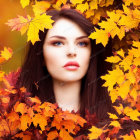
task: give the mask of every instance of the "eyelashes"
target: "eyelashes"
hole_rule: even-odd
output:
[[[59,46],[63,45],[63,42],[59,41],[55,41],[51,42],[51,45],[55,46]],[[89,42],[85,41],[82,41],[78,43],[78,45],[83,46],[85,47],[89,45]]]

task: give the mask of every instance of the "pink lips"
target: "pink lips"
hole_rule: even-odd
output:
[[[79,65],[76,61],[71,61],[67,63],[64,65],[64,69],[65,68],[68,70],[74,70],[78,69]]]

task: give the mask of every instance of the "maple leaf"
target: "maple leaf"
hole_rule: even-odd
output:
[[[4,47],[4,51],[3,49],[0,54],[2,58],[5,58],[3,59],[7,60],[11,58],[13,53],[11,48]]]
[[[5,24],[7,24],[14,30],[20,30],[22,34],[26,32],[27,30],[27,37],[28,35],[27,41],[28,41],[32,40],[30,41],[34,44],[35,42],[40,40],[39,37],[39,30],[44,31],[45,27],[47,29],[51,29],[52,27],[52,23],[55,21],[51,20],[51,16],[47,15],[44,13],[45,14],[38,15],[33,18],[31,18],[28,14],[27,18],[22,18],[24,17],[20,16],[16,19],[12,19],[8,21],[9,22]],[[18,20],[18,22],[15,22],[15,20]]]
[[[20,0],[20,2],[23,8],[24,8],[29,5],[30,1],[31,0]]]
[[[140,130],[136,130],[138,131],[133,131],[137,140],[139,140],[140,138]]]
[[[126,78],[129,79],[130,82],[134,84],[136,81],[136,79],[135,74],[130,71],[127,71],[129,72],[125,74]]]
[[[0,81],[3,81],[4,76],[5,72],[1,71],[0,72]]]
[[[46,12],[46,11],[51,5],[49,2],[45,1],[39,1],[38,3],[37,1],[35,5],[33,5],[33,9],[35,16],[38,15],[42,14],[42,13]]]
[[[118,89],[119,97],[120,95],[122,99],[125,99],[126,98],[128,94],[130,89],[130,84],[132,84],[128,81],[130,80],[125,81],[123,84],[122,83]]]
[[[8,125],[6,120],[5,119],[1,119],[0,122],[0,137],[1,137],[5,135],[8,136],[6,135],[10,134],[9,126]]]
[[[130,6],[131,3],[132,5],[132,3],[137,6],[139,6],[140,5],[140,1],[138,0],[122,0],[124,1],[126,6]]]
[[[134,136],[132,135],[129,136],[128,134],[120,137],[123,138],[125,140],[136,140]]]
[[[116,98],[117,100],[119,95],[117,89],[112,89],[109,93],[109,94],[111,98],[112,103],[114,103],[116,100]]]
[[[115,114],[109,113],[108,113],[110,118],[113,119],[118,119],[118,118]]]
[[[50,19],[51,17],[51,16],[44,14],[40,15],[38,15],[33,19],[32,20],[30,23],[27,35],[28,37],[27,41],[32,40],[30,41],[34,44],[35,42],[40,40],[38,35],[39,31],[39,30],[44,31],[45,27],[46,29],[50,29],[52,28],[52,24],[54,21]]]
[[[89,6],[87,2],[83,4],[78,4],[76,8],[77,9],[83,13],[85,11],[89,9]]]
[[[130,117],[131,120],[132,118],[133,122],[135,120],[139,121],[139,118],[138,118],[140,115],[139,111],[135,109],[134,111],[133,109],[129,107],[125,107],[124,112],[126,115]]]
[[[133,88],[130,93],[130,96],[134,98],[135,101],[137,98],[137,92],[135,88]]]
[[[64,140],[73,140],[72,136],[70,136],[70,135],[66,130],[62,128],[61,130],[60,128],[59,136]]]
[[[29,115],[27,114],[23,115],[22,115],[20,119],[21,121],[21,128],[20,129],[24,131],[29,127],[32,121]]]
[[[24,140],[31,140],[32,133],[28,131],[23,132],[19,133],[12,137],[15,138],[22,138]]]
[[[121,48],[118,52],[117,50],[117,54],[124,58],[124,52]]]
[[[98,0],[93,0],[91,1],[90,1],[89,5],[91,10],[94,9],[98,9]]]
[[[32,119],[34,126],[36,126],[37,128],[38,123],[42,131],[46,130],[45,129],[46,124],[47,126],[47,121],[46,117],[40,114],[35,114],[35,115]]]
[[[81,3],[85,0],[70,0],[72,4],[77,5],[75,4]]]
[[[18,18],[16,18],[8,20],[8,22],[6,24],[12,28],[12,31],[16,30],[21,32],[21,36],[22,35],[28,30],[30,22],[31,22],[31,18],[28,14],[27,17],[25,17],[18,15]]]
[[[104,47],[105,47],[108,42],[109,39],[108,34],[105,30],[100,30],[96,28],[95,27],[96,32],[91,33],[89,37],[89,38],[94,39],[96,39],[96,44],[101,43],[102,43]]]
[[[16,84],[16,83],[21,71],[21,68],[18,68],[16,71],[12,72],[10,72],[4,76],[4,79],[8,81],[7,82],[6,84],[8,84],[7,87],[12,86],[14,87]]]
[[[29,97],[30,101],[32,102],[40,105],[41,103],[40,99],[38,99],[40,98],[36,96],[34,97]]]
[[[102,134],[103,130],[98,128],[94,126],[91,127],[93,128],[88,129],[92,132],[89,134],[88,135],[88,136],[90,140],[95,139],[96,139]]]
[[[14,109],[16,112],[20,112],[22,115],[27,112],[28,109],[26,104],[24,103],[20,103],[19,101],[15,103],[17,104],[14,105]]]
[[[109,5],[113,5],[114,0],[107,0],[105,4],[107,4],[104,6],[108,7]]]
[[[133,54],[129,53],[129,55],[128,55],[118,64],[124,68],[124,71],[126,71],[130,69],[131,69],[131,67],[133,59]]]
[[[67,4],[66,4],[67,0],[57,0],[55,4],[52,5],[52,6],[54,9],[61,10],[62,8],[65,8],[63,6],[66,6]],[[69,5],[69,4],[68,5]],[[62,5],[63,5],[63,6]]]
[[[61,122],[61,126],[62,124],[66,130],[67,129],[70,134],[70,132],[74,134],[76,133],[73,131],[76,126],[72,120],[64,120]]]
[[[110,56],[112,57],[107,57],[107,59],[105,61],[112,63],[117,63],[122,60],[121,59],[119,56]]]
[[[88,18],[94,15],[94,10],[90,10],[92,9],[88,10],[87,10],[85,14],[86,14],[86,18]]]
[[[122,69],[121,71],[119,67],[118,67],[112,71],[108,71],[109,73],[104,76],[101,76],[102,80],[103,79],[107,81],[103,84],[103,86],[108,87],[108,91],[110,91],[114,88],[113,87],[116,83],[121,84],[124,80],[124,72],[123,74]]]
[[[55,130],[50,132],[49,132],[47,136],[47,140],[51,140],[57,138],[59,136],[57,131]]]
[[[111,123],[109,125],[111,126],[112,124],[112,126],[121,128],[120,123],[117,121],[111,121]]]

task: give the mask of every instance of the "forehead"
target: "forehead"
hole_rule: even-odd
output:
[[[80,26],[74,22],[68,19],[64,18],[61,18],[59,19],[54,23],[53,28],[49,29],[47,34],[46,37],[47,38],[48,38],[55,35],[59,35],[64,36],[70,38],[78,37],[79,36],[86,35],[86,33],[82,30]]]

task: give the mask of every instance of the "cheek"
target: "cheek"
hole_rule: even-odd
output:
[[[86,73],[90,62],[90,56],[91,58],[90,54],[91,56],[90,52],[91,54],[90,50],[88,50],[86,51],[81,53],[80,59],[82,68],[81,70],[85,73]]]
[[[62,57],[57,49],[51,48],[47,47],[49,48],[45,48],[43,51],[43,53],[45,61],[46,66],[49,72],[51,73],[57,70],[58,72],[58,69],[61,65],[62,61],[61,57],[62,59]]]

